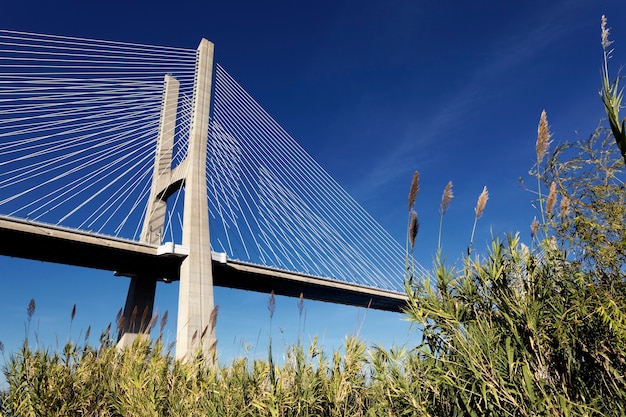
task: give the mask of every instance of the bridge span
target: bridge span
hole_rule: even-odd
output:
[[[0,215],[0,255],[113,271],[117,276],[149,276],[156,280],[167,282],[179,280],[181,262],[187,256],[185,247],[169,244],[159,246],[36,222],[8,217]],[[227,259],[225,254],[212,252],[213,281],[216,286],[268,293],[272,291],[276,294],[297,297],[302,294],[305,299],[329,302],[400,313],[408,300],[405,294],[353,284],[266,266],[261,266],[240,261]]]

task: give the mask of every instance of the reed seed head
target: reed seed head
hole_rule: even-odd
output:
[[[132,311],[130,318],[130,323],[127,324],[131,325],[133,323],[134,323],[138,313],[138,308],[136,305]]]
[[[408,200],[408,207],[409,211],[411,210],[415,202],[417,195],[419,191],[419,174],[417,170],[416,170],[413,175]]]
[[[544,109],[541,114],[539,123],[538,128],[538,132],[536,146],[537,161],[539,165],[540,164],[548,150],[550,143],[551,134],[549,131],[549,127],[547,119],[546,111]]]
[[[28,320],[32,319],[32,317],[35,311],[36,306],[35,304],[35,300],[33,299],[31,299],[27,308],[27,316]]]
[[[419,230],[419,223],[418,219],[417,212],[413,210],[411,213],[411,220],[409,230],[409,236],[410,244],[411,248],[414,248],[415,240]]]
[[[539,228],[539,223],[536,217],[535,216],[533,220],[531,223],[531,238],[533,238],[537,235]]]
[[[153,314],[153,315],[145,330],[145,333],[148,334],[155,325],[157,320],[158,320],[158,316],[157,314]]]
[[[546,207],[546,212],[549,216],[550,215],[555,205],[557,196],[556,189],[556,183],[553,181],[550,186],[549,193],[547,198]]]
[[[570,207],[570,200],[567,196],[563,196],[561,200],[560,207],[560,218],[562,222],[567,216],[568,216]]]
[[[483,190],[479,196],[477,202],[475,209],[475,216],[476,220],[480,219],[484,211],[486,204],[486,203],[489,198],[488,191],[486,186],[484,186]]]
[[[71,316],[71,321],[73,321],[76,313],[76,304],[74,304],[72,309]]]
[[[159,333],[162,333],[164,328],[167,323],[168,317],[168,310],[166,310],[163,315],[160,322],[160,329]]]
[[[117,320],[116,322],[118,334],[122,335],[121,334],[124,328],[125,324],[125,318],[124,316],[120,316]]]
[[[301,316],[303,311],[304,305],[304,300],[303,293],[300,293],[298,305],[299,315]]]
[[[446,212],[448,208],[453,197],[453,195],[452,188],[453,184],[451,180],[446,186],[443,193],[440,208],[440,214],[441,216],[445,215]]]
[[[218,315],[219,311],[219,305],[216,305],[213,309],[210,316],[210,325],[211,329],[214,329],[216,325]]]
[[[147,320],[150,312],[149,313],[149,308],[150,307],[146,306],[143,311],[142,314],[140,324],[141,328],[142,327],[148,324]]]
[[[275,311],[276,306],[275,301],[275,295],[273,289],[270,294],[270,295],[268,303],[268,310],[270,314],[270,319],[272,319]]]
[[[601,20],[601,41],[602,47],[606,50],[613,42],[609,40],[610,30],[606,25],[607,25],[607,20],[605,15],[602,15]]]

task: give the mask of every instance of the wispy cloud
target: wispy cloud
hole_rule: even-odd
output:
[[[453,148],[455,141],[478,139],[463,136],[463,124],[471,118],[484,117],[487,124],[487,110],[492,100],[505,92],[498,88],[498,83],[506,82],[508,77],[523,76],[523,70],[537,54],[549,48],[553,48],[557,41],[567,36],[569,30],[566,22],[560,20],[569,3],[561,2],[545,9],[542,13],[523,17],[509,26],[510,30],[505,33],[494,33],[493,40],[479,55],[489,57],[478,66],[463,68],[469,75],[461,88],[440,99],[437,108],[429,107],[429,112],[416,115],[415,121],[405,122],[405,130],[398,141],[393,142],[394,146],[385,148],[386,152],[382,155],[378,155],[377,163],[353,190],[363,197],[369,192],[374,193],[392,183],[406,179],[406,173],[429,164],[440,162],[444,155],[445,150]],[[437,79],[437,74],[432,74],[433,79]]]

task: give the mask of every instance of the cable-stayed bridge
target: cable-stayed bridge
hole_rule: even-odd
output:
[[[404,302],[405,249],[378,225],[219,64],[213,63],[213,45],[204,39],[195,50],[46,35],[0,30],[0,254],[111,270],[130,277],[131,282],[123,318],[127,337],[137,332],[151,315],[157,281],[181,280],[176,354],[180,357],[199,346],[209,350],[214,340],[212,323],[214,285],[295,296],[399,312]]]

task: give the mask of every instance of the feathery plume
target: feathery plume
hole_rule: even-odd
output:
[[[132,311],[130,318],[130,320],[128,324],[129,326],[133,326],[138,313],[138,306],[135,306]],[[129,329],[132,331],[136,330],[138,329]]]
[[[124,329],[125,323],[125,318],[124,316],[120,316],[117,320],[116,323],[118,335],[121,336]]]
[[[272,290],[270,294],[270,297],[268,303],[268,309],[270,316],[270,320],[272,319],[275,311],[276,306],[275,301],[275,294],[273,290]]]
[[[480,219],[484,211],[487,202],[489,198],[488,191],[486,186],[484,186],[483,190],[479,196],[477,202],[475,209],[475,218],[476,220]]]
[[[76,304],[74,304],[71,312],[71,321],[73,321],[76,313]]]
[[[36,308],[35,301],[34,299],[31,299],[27,308],[27,318],[29,321],[31,320]]]
[[[419,230],[419,223],[417,213],[414,209],[411,213],[411,218],[409,230],[409,234],[410,246],[412,250],[414,248],[415,240]]]
[[[419,191],[419,174],[417,170],[414,173],[411,184],[408,200],[408,207],[409,211],[411,210],[415,202],[417,195]]]
[[[550,143],[551,134],[549,131],[549,127],[547,119],[546,111],[544,109],[541,114],[539,123],[538,128],[538,132],[536,145],[537,163],[540,164],[548,150]]]
[[[167,323],[168,319],[168,310],[166,310],[163,315],[160,322],[160,328],[159,333],[162,334],[164,328]]]
[[[210,316],[210,325],[211,329],[215,329],[216,324],[219,311],[219,305],[216,305],[213,309]]]
[[[477,222],[483,214],[487,201],[489,197],[487,188],[488,187],[484,186],[483,190],[479,196],[475,208],[475,218],[470,239],[470,243],[468,249],[468,255],[470,254],[472,245]]]
[[[150,313],[149,308],[148,306],[145,306],[143,311],[142,314],[140,323],[141,327],[145,326],[148,322],[147,320]]]
[[[536,217],[535,216],[531,224],[531,238],[533,238],[537,235],[539,228],[539,223]]]
[[[123,315],[122,308],[120,308],[116,316],[116,320],[115,321],[118,333],[120,335],[123,328],[123,322],[124,318]]]
[[[555,205],[557,196],[556,189],[556,183],[553,181],[550,186],[549,193],[547,198],[546,207],[546,212],[549,216],[550,215]]]
[[[152,329],[155,325],[157,320],[158,320],[158,316],[157,314],[153,314],[152,318],[151,318],[146,327],[144,331],[145,334],[149,334]]]
[[[610,30],[610,29],[606,27],[607,23],[607,19],[605,15],[602,15],[601,20],[601,41],[602,47],[606,50],[613,42],[609,40]]]
[[[304,297],[302,292],[301,292],[299,297],[298,308],[299,312],[299,316],[301,317],[303,312],[304,306]]]
[[[563,196],[561,200],[560,207],[560,218],[562,222],[567,216],[568,216],[570,207],[570,200],[567,196]]]
[[[441,247],[441,238],[443,218],[448,208],[453,197],[452,186],[452,180],[446,186],[443,193],[439,213],[440,211],[440,221],[438,239],[438,244],[437,246],[439,250]]]
[[[442,199],[440,207],[440,214],[441,216],[445,215],[446,212],[448,208],[453,197],[453,195],[452,188],[453,184],[451,180],[446,186],[442,195]]]

